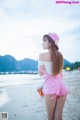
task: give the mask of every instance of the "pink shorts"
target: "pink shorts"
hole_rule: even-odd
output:
[[[45,95],[56,94],[58,96],[66,95],[69,91],[67,87],[66,87],[62,78],[62,74],[59,74],[54,77],[45,72],[45,83],[43,87],[44,96]]]

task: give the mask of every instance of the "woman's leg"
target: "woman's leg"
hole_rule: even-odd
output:
[[[48,115],[48,120],[54,120],[54,115],[55,107],[57,99],[55,95],[54,94],[54,99],[50,99],[49,96],[50,95],[45,95],[45,102]]]
[[[59,96],[59,98],[57,100],[55,111],[55,116],[54,114],[55,118],[54,120],[62,120],[62,116],[63,108],[66,100],[66,96],[68,95],[63,95],[65,96]]]

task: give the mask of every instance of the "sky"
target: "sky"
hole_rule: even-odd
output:
[[[4,56],[4,55],[8,54],[13,56],[18,60],[20,60],[26,58],[31,58],[37,60],[41,52],[44,52],[42,46],[42,39],[43,35],[54,32],[58,34],[60,38],[59,46],[59,50],[62,52],[65,59],[71,62],[80,61],[80,11],[80,4],[57,4],[55,0],[10,0],[0,0],[0,55]]]

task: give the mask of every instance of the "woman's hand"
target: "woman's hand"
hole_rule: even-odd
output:
[[[44,65],[39,65],[38,72],[40,76],[43,76],[44,75],[44,71],[45,71]]]

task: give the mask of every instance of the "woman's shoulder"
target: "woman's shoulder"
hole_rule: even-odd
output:
[[[40,53],[39,56],[40,59],[44,58],[44,57],[46,54],[46,52],[42,52],[44,53]]]
[[[48,52],[42,52],[44,53],[40,53],[39,56],[39,60],[44,61],[51,61],[49,60],[50,58],[50,53]]]

